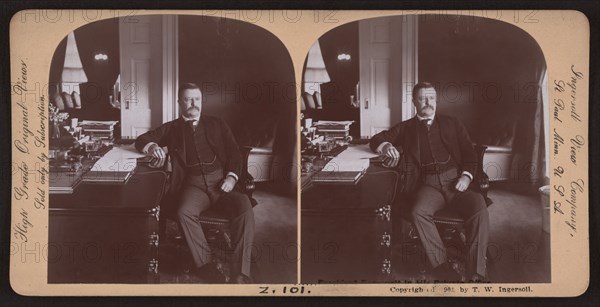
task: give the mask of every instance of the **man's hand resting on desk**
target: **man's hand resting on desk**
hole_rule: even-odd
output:
[[[466,175],[462,175],[458,180],[458,181],[455,187],[459,192],[464,192],[469,186],[471,182],[471,179]]]
[[[383,163],[382,165],[387,168],[393,168],[397,166],[399,161],[399,159],[390,158],[386,156],[383,161]]]
[[[166,159],[166,154],[162,148],[157,144],[153,144],[148,148],[147,152],[147,156],[148,155],[158,159]]]
[[[152,168],[162,168],[164,165],[166,161],[166,158],[159,159],[159,158],[152,157],[151,162],[150,160],[149,166]]]
[[[227,176],[224,180],[222,185],[221,188],[222,191],[227,193],[231,191],[232,191],[236,183],[236,180],[231,176]]]
[[[386,143],[381,150],[381,153],[385,154],[388,157],[392,159],[400,159],[400,152],[390,143]]]
[[[390,143],[386,143],[381,150],[381,154],[382,152],[386,157],[382,166],[391,168],[397,166],[400,159],[400,152]]]

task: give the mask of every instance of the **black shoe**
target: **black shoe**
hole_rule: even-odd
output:
[[[437,282],[462,282],[462,276],[457,272],[453,269],[452,265],[446,262],[431,270],[430,274],[433,279]]]
[[[201,267],[196,269],[194,273],[198,277],[207,283],[228,283],[230,279],[226,272],[225,272],[224,268],[222,264],[217,262],[213,262],[206,264]]]

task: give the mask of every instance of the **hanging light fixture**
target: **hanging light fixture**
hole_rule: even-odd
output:
[[[108,60],[108,56],[106,54],[102,53],[97,53],[96,55],[95,53],[94,59],[97,61],[106,61]]]
[[[351,56],[350,55],[345,53],[340,53],[342,54],[338,54],[337,59],[340,61],[347,61],[351,60]]]

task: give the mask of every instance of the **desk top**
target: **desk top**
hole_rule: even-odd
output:
[[[313,166],[310,172],[304,173],[301,174],[301,189],[303,192],[311,188],[314,184],[312,178],[322,170],[325,171],[356,172],[365,170],[369,165],[369,158],[378,156],[378,154],[372,152],[367,145],[350,145],[347,149],[340,153],[335,157],[315,158],[313,162]]]
[[[109,210],[147,210],[157,207],[164,193],[167,180],[167,174],[160,170],[153,170],[146,166],[138,166],[133,175],[126,184],[110,183],[93,183],[83,182],[76,188],[72,194],[50,194],[49,203],[50,210],[92,210],[96,211]]]
[[[302,191],[302,212],[313,210],[336,210],[352,208],[374,209],[391,204],[394,200],[399,182],[399,175],[397,171],[388,169],[377,165],[371,165],[367,170],[362,179],[355,185],[328,185],[314,184],[308,189]]]

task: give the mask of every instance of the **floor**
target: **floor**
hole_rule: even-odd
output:
[[[500,283],[543,283],[551,281],[550,270],[550,235],[542,231],[542,212],[539,196],[518,194],[502,188],[492,188],[489,193],[494,202],[489,208],[491,228],[488,252],[488,274],[491,282]],[[297,241],[297,210],[295,197],[283,196],[276,192],[274,187],[267,184],[259,187],[254,195],[259,204],[254,210],[256,223],[255,246],[253,250],[253,260],[252,275],[255,283],[296,283],[298,246]],[[171,236],[166,242],[161,242],[160,259],[160,283],[203,283],[203,281],[186,272],[185,267],[190,261],[186,260],[187,250],[181,249]],[[394,258],[393,273],[393,280],[415,280],[415,270],[420,266]]]
[[[297,209],[295,196],[282,195],[274,185],[267,183],[257,183],[257,189],[252,196],[259,202],[254,211],[256,228],[254,245],[252,251],[253,256],[252,267],[252,277],[254,283],[296,283],[298,254],[297,233]],[[206,283],[188,271],[193,265],[183,239],[179,238],[176,224],[170,222],[167,227],[167,239],[161,242],[159,253],[160,265],[159,271],[161,283]]]
[[[488,280],[495,283],[546,283],[551,281],[550,242],[550,235],[542,230],[542,209],[539,196],[518,194],[502,188],[494,189],[492,188],[488,195],[494,202],[488,209],[490,218],[490,234],[488,252]],[[395,259],[394,263],[399,264],[394,267],[394,279],[399,280],[414,279],[416,265],[412,263],[402,263],[402,259]]]
[[[507,283],[542,283],[551,281],[550,240],[550,234],[542,231],[542,208],[539,196],[526,196],[512,193],[507,191],[492,191],[490,196],[495,202],[489,209],[491,228],[489,254],[488,253],[489,273],[490,277],[496,282]]]

